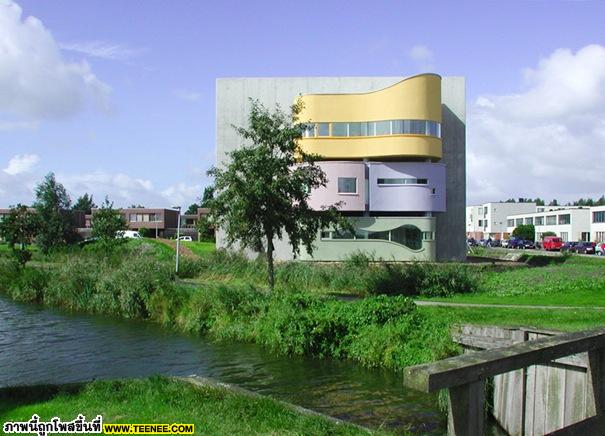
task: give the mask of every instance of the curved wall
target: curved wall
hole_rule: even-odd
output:
[[[416,135],[393,135],[389,136],[342,138],[335,137],[331,138],[305,138],[301,140],[301,146],[305,152],[319,155],[325,158],[334,159],[352,159],[396,157],[413,158],[423,158],[442,159],[442,149],[441,140],[435,137]]]
[[[347,94],[307,94],[300,97],[304,105],[299,119],[304,122],[323,123],[352,122],[368,122],[388,120],[422,120],[440,123],[442,119],[441,104],[441,77],[434,74],[424,74],[405,79],[386,88],[367,93]],[[307,153],[314,153],[330,159],[355,158],[404,157],[421,157],[442,159],[442,143],[440,137],[420,134],[394,134],[370,136],[320,136],[318,131],[317,136],[301,138],[301,146]],[[333,126],[328,134],[333,135]]]
[[[370,211],[380,212],[393,211],[442,212],[446,210],[446,170],[445,165],[439,163],[409,162],[369,162],[369,203]],[[425,179],[425,184],[413,183],[413,179]],[[378,183],[386,180],[390,182],[404,181],[407,183]]]

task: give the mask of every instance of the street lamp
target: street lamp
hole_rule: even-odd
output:
[[[178,275],[179,267],[179,263],[180,241],[180,224],[181,210],[181,206],[173,206],[173,210],[174,209],[178,210],[177,230],[176,251],[176,272]]]

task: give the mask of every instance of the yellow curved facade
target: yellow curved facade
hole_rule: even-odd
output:
[[[368,122],[390,120],[423,120],[441,123],[441,77],[435,74],[423,74],[405,79],[389,87],[368,93],[348,94],[309,94],[300,96],[304,106],[299,119],[304,122],[320,123],[353,122]],[[322,136],[301,139],[301,146],[306,152],[318,154],[329,159],[388,157],[423,157],[441,160],[442,154],[441,139],[435,136],[406,134],[380,136]]]
[[[415,158],[428,158],[438,160],[442,159],[442,144],[440,138],[418,135],[391,135],[389,136],[359,137],[335,137],[305,138],[301,140],[301,146],[306,153],[318,154],[325,158],[335,159],[390,158],[394,157]]]

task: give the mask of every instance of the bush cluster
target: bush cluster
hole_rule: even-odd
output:
[[[353,301],[318,296],[296,290],[283,289],[270,294],[250,284],[210,284],[194,287],[177,284],[171,264],[145,255],[113,255],[106,258],[83,253],[68,260],[44,267],[17,269],[8,261],[0,262],[0,289],[17,300],[42,303],[72,310],[112,314],[120,317],[144,319],[160,323],[168,327],[196,334],[205,334],[215,339],[255,342],[280,353],[354,359],[368,366],[382,366],[399,369],[409,365],[441,358],[455,352],[445,322],[431,319],[416,309],[414,302],[403,296],[373,296]],[[226,263],[233,273],[254,274],[255,264],[234,259]],[[304,279],[304,271],[293,265],[283,269],[291,284]],[[217,266],[200,262],[195,268],[208,271]]]

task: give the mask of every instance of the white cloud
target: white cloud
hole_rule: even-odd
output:
[[[64,50],[72,51],[89,56],[110,60],[127,60],[140,55],[147,51],[146,49],[135,48],[131,48],[121,44],[112,43],[104,41],[88,41],[84,42],[61,43],[60,48]]]
[[[17,155],[12,158],[9,162],[7,167],[2,170],[7,174],[13,176],[19,174],[31,172],[32,169],[36,166],[39,161],[39,156],[35,154],[25,154],[23,155]]]
[[[198,92],[193,91],[181,90],[177,90],[173,92],[175,96],[181,99],[194,102],[200,101],[202,97],[202,94]]]
[[[107,110],[110,87],[98,79],[86,62],[67,62],[62,58],[60,50],[51,33],[46,29],[41,21],[34,17],[22,17],[22,11],[18,4],[10,0],[0,0],[0,114],[22,117],[28,120],[62,118],[75,114],[91,104]]]
[[[536,67],[526,69],[520,79],[520,91],[504,95],[481,95],[471,106],[468,119],[467,162],[469,203],[503,200],[512,197],[541,197],[549,200],[555,198],[565,202],[580,198],[601,196],[605,191],[602,174],[605,155],[605,46],[589,45],[575,52],[567,49],[559,49],[540,61]]]
[[[416,45],[410,50],[408,54],[409,58],[413,61],[420,70],[427,71],[434,69],[434,54],[427,46],[423,45]]]

